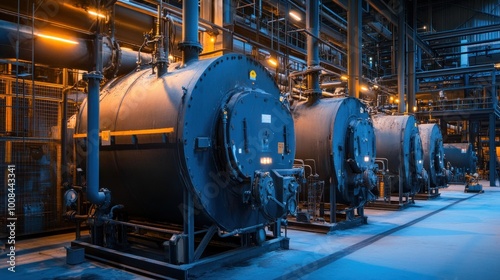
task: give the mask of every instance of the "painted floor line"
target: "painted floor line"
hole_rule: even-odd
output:
[[[275,279],[275,280],[294,279],[299,279],[303,276],[311,273],[342,258],[359,250],[375,242],[396,232],[409,227],[438,213],[445,210],[450,207],[464,201],[469,199],[479,194],[478,193],[471,196],[460,199],[450,204],[407,223],[373,236],[350,246],[332,254],[328,255],[285,274]]]

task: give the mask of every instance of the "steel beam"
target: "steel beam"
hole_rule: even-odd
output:
[[[491,25],[485,26],[466,28],[457,30],[452,30],[433,33],[425,34],[421,35],[422,40],[429,41],[443,39],[453,37],[458,37],[478,34],[490,32],[497,32],[500,28],[500,24],[495,24]]]
[[[489,72],[493,70],[494,69],[493,64],[487,64],[483,65],[465,67],[462,67],[442,69],[422,72],[417,73],[416,75],[417,79],[431,78],[439,76],[460,75],[472,73],[485,72]]]

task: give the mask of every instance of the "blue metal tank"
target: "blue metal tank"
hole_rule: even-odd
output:
[[[215,225],[226,231],[242,230],[271,222],[295,210],[295,198],[298,185],[291,174],[295,155],[295,136],[292,116],[272,77],[263,66],[254,60],[242,55],[232,54],[220,57],[193,61],[183,65],[172,65],[166,74],[158,77],[148,68],[114,80],[105,86],[100,95],[100,125],[101,141],[100,164],[100,185],[112,191],[112,204],[122,204],[130,217],[161,222],[182,223],[183,191],[188,190],[194,197],[196,226]],[[76,134],[99,133],[87,130],[86,102],[79,111]],[[84,153],[86,144],[80,139],[77,144]]]
[[[399,187],[399,180],[402,180],[402,192],[407,193],[411,196],[415,195],[425,183],[427,175],[423,165],[423,150],[416,119],[411,115],[385,115],[379,114],[372,117],[375,130],[376,140],[377,158],[386,159],[388,164],[387,170],[389,174],[396,175],[390,184],[392,194],[400,192]]]
[[[444,143],[443,146],[446,165],[452,170],[454,182],[465,182],[465,174],[472,174],[476,172],[477,164],[477,155],[471,143]]]
[[[423,156],[424,168],[428,171],[430,182],[430,188],[441,187],[446,187],[447,181],[446,170],[444,164],[444,156],[443,139],[442,134],[437,124],[418,124],[419,132],[421,137],[424,157]]]
[[[376,153],[375,138],[373,126],[365,105],[355,98],[349,97],[345,98],[330,98],[318,99],[312,104],[308,102],[299,103],[294,109],[294,113],[297,149],[296,159],[313,159],[316,163],[317,173],[329,188],[325,188],[325,195],[327,199],[332,193],[329,189],[336,189],[336,202],[342,203],[356,207],[362,206],[371,197],[370,190],[376,185],[377,179],[375,174],[377,166],[374,161]]]

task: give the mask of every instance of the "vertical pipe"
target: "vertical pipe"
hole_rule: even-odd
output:
[[[307,0],[306,3],[307,7],[306,20],[306,28],[309,33],[307,37],[307,66],[309,71],[307,75],[309,101],[314,102],[320,97],[322,92],[320,88],[319,74],[319,40],[318,42],[319,34],[319,0]]]
[[[65,87],[61,94],[63,99],[62,104],[62,114],[60,126],[60,133],[61,145],[60,143],[62,153],[61,156],[61,182],[57,182],[61,184],[68,182],[68,169],[66,153],[67,153],[67,96],[70,88]],[[67,85],[65,77],[64,85]],[[63,71],[67,73],[66,67]]]
[[[494,69],[491,74],[492,78],[491,80],[492,86],[492,90],[491,99],[492,97],[491,105],[493,109],[489,116],[489,170],[490,170],[489,174],[490,186],[495,186],[496,166],[496,159],[497,161],[496,152],[495,138],[496,126],[496,117],[495,112],[497,104],[497,98],[496,75],[496,70]]]
[[[93,204],[101,205],[105,200],[105,193],[99,191],[99,146],[100,142],[99,135],[99,98],[100,82],[103,78],[102,71],[103,67],[102,60],[102,41],[100,21],[99,17],[96,17],[95,48],[94,52],[95,64],[95,71],[84,74],[83,78],[88,81],[87,114],[87,137],[86,141],[87,149],[87,160],[86,164],[87,172],[87,199]]]
[[[84,75],[84,80],[85,78],[88,82],[87,115],[88,119],[87,138],[86,142],[87,148],[87,195],[88,199],[91,203],[100,205],[104,202],[105,196],[104,192],[99,192],[99,142],[100,144],[99,135],[99,88],[102,75],[100,72],[92,72]]]
[[[405,75],[406,71],[405,62],[405,44],[406,32],[405,9],[405,0],[399,0],[398,21],[398,39],[397,56],[397,60],[398,68],[397,66],[398,85],[399,105],[398,109],[399,113],[403,113],[406,111],[405,92]]]
[[[198,23],[199,19],[198,0],[184,0],[183,3],[182,14],[183,18],[182,35],[183,41],[178,45],[182,51],[182,56],[184,65],[193,60],[195,61],[199,59],[199,54],[202,48],[198,40]]]
[[[350,0],[348,3],[348,69],[348,88],[349,96],[359,98],[359,93],[361,73],[362,69],[361,60],[362,52],[361,48],[362,40],[362,30],[361,32],[362,24],[362,17],[361,15],[362,9],[361,5],[362,1],[360,0]]]
[[[35,68],[35,41],[34,32],[35,10],[35,4],[33,1],[32,6],[32,26],[31,30],[32,46],[31,54],[32,58],[31,65],[31,83],[32,89],[31,87],[32,95],[32,105],[31,124],[32,126],[31,128],[32,134],[30,135],[35,136],[39,136],[37,132],[38,127],[35,123],[40,119],[36,118],[36,108],[35,87],[35,82],[34,78],[35,72],[34,74]]]
[[[223,30],[223,33],[222,46],[224,50],[233,50],[233,37],[231,32],[225,31],[227,30],[231,30],[232,31],[234,29],[233,24],[234,19],[233,16],[235,12],[234,7],[232,4],[232,0],[222,0],[223,2],[223,20],[222,24],[223,26],[226,30]]]
[[[415,61],[416,52],[417,20],[417,2],[418,1],[414,0],[412,7],[412,21],[411,23],[412,31],[410,43],[408,47],[408,94],[407,92],[408,110],[410,112],[414,112],[413,108],[415,107],[416,89],[416,84]]]
[[[494,112],[492,112],[489,116],[489,174],[490,186],[495,186],[496,168],[496,159],[497,161],[496,152],[495,140],[496,120],[496,116]]]
[[[183,248],[185,257],[184,261],[187,263],[192,263],[194,260],[194,209],[193,196],[190,191],[186,188],[184,188],[183,197],[184,202],[183,217],[183,226],[184,232],[187,236],[187,241]]]
[[[155,46],[156,52],[155,54],[156,58],[157,78],[163,75],[167,72],[168,62],[168,54],[165,50],[165,45],[167,45],[165,42],[164,25],[162,17],[163,9],[162,2],[161,0],[157,8],[157,16],[156,35],[155,37],[157,41]]]

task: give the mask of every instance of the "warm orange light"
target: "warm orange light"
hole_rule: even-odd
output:
[[[346,75],[341,75],[340,79],[344,81],[347,81],[348,80],[348,76]]]
[[[361,85],[360,88],[361,91],[366,92],[369,90],[367,86],[365,85]]]
[[[289,14],[293,19],[297,21],[301,21],[301,18],[299,14],[294,11],[290,11]]]
[[[273,58],[269,58],[268,60],[269,64],[271,64],[273,66],[277,66],[278,65],[277,61]]]
[[[107,17],[103,14],[97,13],[99,12],[91,11],[89,9],[88,13],[94,16],[98,16],[99,17],[104,18]]]
[[[37,34],[37,36],[48,39],[54,40],[71,44],[80,44],[76,41],[70,40],[71,39],[66,39],[54,36],[42,34]]]

